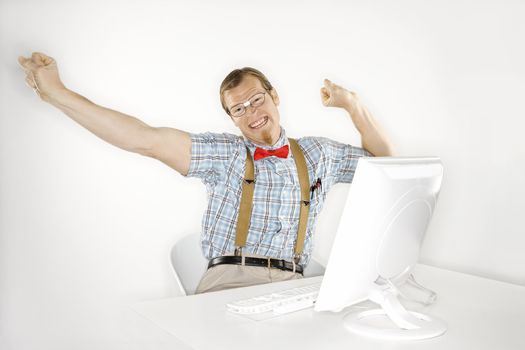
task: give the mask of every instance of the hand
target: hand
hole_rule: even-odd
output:
[[[33,52],[31,58],[27,58],[20,56],[17,58],[19,63],[26,73],[26,82],[37,94],[44,101],[50,101],[53,95],[61,91],[66,89],[60,79],[56,62],[53,58],[38,52]]]
[[[324,87],[320,88],[321,95],[321,99],[324,106],[329,107],[338,107],[347,109],[351,108],[356,105],[357,101],[357,95],[353,92],[333,83],[329,79],[324,79]]]

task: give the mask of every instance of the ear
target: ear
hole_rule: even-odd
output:
[[[275,88],[274,88],[269,92],[275,105],[278,106],[280,102],[279,97]]]

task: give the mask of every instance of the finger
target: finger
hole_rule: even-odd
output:
[[[27,76],[26,74],[26,81],[29,81],[31,86],[32,87],[38,90],[39,90],[39,88],[34,76],[35,75],[31,72],[28,72]]]
[[[28,76],[26,76],[25,80],[28,86],[34,89],[36,88],[35,84],[34,83],[33,79],[32,79]]]
[[[25,57],[21,56],[20,55],[17,59],[18,62],[21,67],[25,70],[27,69],[24,65],[24,64],[27,59]]]
[[[329,104],[330,99],[330,95],[329,90],[323,87],[323,88],[320,89],[321,99],[323,105],[328,106]]]
[[[27,59],[21,56],[19,58],[19,62],[24,69],[25,70],[34,70],[39,67],[30,59]]]
[[[330,96],[330,90],[324,87],[321,88],[321,93],[322,97],[329,98]]]
[[[37,52],[33,52],[32,54],[32,58],[31,58],[34,63],[40,66],[45,65],[43,61],[43,55]]]
[[[37,83],[34,75],[32,71],[30,77],[32,78],[35,88],[38,89],[38,85]]]
[[[333,84],[329,79],[324,79],[324,84],[327,88],[331,88]]]
[[[32,88],[35,93],[40,97],[41,97],[39,88],[38,87],[35,81],[31,77],[27,76],[26,76],[25,80],[27,85],[31,88]]]
[[[334,83],[331,81],[327,79],[327,81],[328,81],[331,88],[334,89],[344,89],[343,87],[339,85]]]
[[[46,65],[51,64],[54,60],[53,58],[46,55],[40,52],[33,52],[32,56],[32,60],[38,64],[42,65]]]

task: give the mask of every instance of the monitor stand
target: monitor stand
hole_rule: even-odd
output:
[[[381,305],[381,309],[375,309],[346,315],[343,320],[345,327],[353,332],[364,336],[392,340],[413,340],[433,338],[441,335],[445,333],[447,329],[446,324],[442,321],[436,318],[423,314],[406,310],[397,297],[397,291],[389,286],[386,287],[375,284],[369,296],[369,300]],[[394,326],[390,325],[393,321]]]

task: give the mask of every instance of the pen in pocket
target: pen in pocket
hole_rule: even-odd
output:
[[[310,187],[311,196],[310,200],[314,199],[313,198],[314,192],[320,191],[322,187],[322,183],[320,178],[318,178],[314,184]]]

